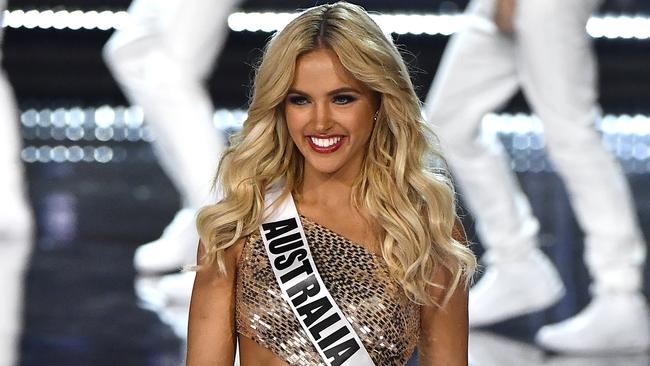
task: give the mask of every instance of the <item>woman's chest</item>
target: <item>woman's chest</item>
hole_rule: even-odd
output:
[[[417,343],[420,327],[419,307],[408,299],[399,283],[392,279],[382,259],[360,246],[325,228],[305,222],[305,230],[314,261],[327,289],[363,342],[370,354],[379,358],[398,361],[408,357]],[[240,263],[237,282],[237,322],[238,332],[288,357],[292,354],[309,354],[315,352],[291,309],[281,293],[261,240],[253,238],[245,246]],[[302,360],[297,364],[311,364]]]

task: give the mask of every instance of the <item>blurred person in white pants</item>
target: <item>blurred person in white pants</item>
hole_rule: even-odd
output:
[[[0,201],[3,207],[0,211],[0,287],[3,299],[0,303],[0,365],[13,365],[17,363],[19,342],[21,328],[24,278],[32,245],[32,239],[33,219],[31,209],[26,195],[27,190],[23,167],[20,157],[21,139],[18,120],[18,112],[12,90],[4,70],[0,69],[0,176]],[[7,5],[7,0],[0,0],[0,24]],[[4,32],[0,27],[0,39]],[[0,50],[0,59],[2,54]]]
[[[540,250],[537,237],[539,225],[500,145],[487,143],[479,138],[482,117],[504,105],[519,88],[543,123],[547,151],[566,187],[578,221],[585,234],[585,260],[593,281],[591,287],[592,301],[577,315],[559,323],[542,327],[535,338],[538,343],[549,350],[578,353],[640,351],[648,349],[650,342],[647,303],[641,292],[645,246],[625,177],[613,157],[604,148],[594,126],[600,113],[597,103],[597,71],[593,48],[585,29],[586,23],[599,4],[599,0],[472,0],[466,11],[468,22],[450,41],[427,99],[425,108],[428,119],[434,125],[466,203],[477,221],[478,234],[486,250],[483,260],[487,267],[484,277],[469,291],[470,326],[483,326],[549,307],[564,295],[564,287],[553,265]]]
[[[104,48],[104,59],[130,102],[143,108],[146,121],[155,135],[154,147],[162,166],[181,195],[182,207],[159,239],[139,247],[134,255],[134,265],[139,272],[145,274],[158,274],[177,270],[182,266],[195,262],[198,238],[195,226],[195,214],[199,208],[216,200],[209,192],[213,175],[226,142],[213,125],[214,107],[204,84],[224,43],[227,33],[226,19],[239,0],[134,0],[129,8],[129,23],[113,34]],[[166,276],[161,283],[164,291],[188,299],[194,273]]]

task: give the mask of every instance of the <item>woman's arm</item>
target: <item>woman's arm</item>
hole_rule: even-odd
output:
[[[444,308],[440,308],[433,306],[421,306],[421,335],[418,352],[419,366],[468,366],[468,307],[467,290],[462,280]],[[466,245],[467,241],[462,223],[457,220],[452,231],[452,238]],[[435,283],[446,284],[450,283],[451,275],[448,271],[441,270],[435,278]],[[434,289],[433,294],[435,299],[440,302],[444,296],[442,289]]]
[[[197,272],[193,287],[190,307],[186,366],[230,365],[234,364],[236,341],[235,318],[235,309],[236,271],[237,263],[243,244],[243,238],[233,246],[227,249],[225,253],[226,275],[219,275],[215,266],[206,267]],[[204,252],[203,245],[199,243],[197,264],[199,264]]]
[[[419,365],[424,366],[468,366],[468,311],[467,292],[464,283],[460,283],[446,305],[442,308],[431,306],[421,306],[421,335],[418,352]],[[451,276],[447,274],[436,278],[436,283],[448,283]],[[442,299],[441,293],[435,298]]]

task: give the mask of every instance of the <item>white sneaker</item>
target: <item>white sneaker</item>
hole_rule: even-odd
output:
[[[183,266],[196,263],[196,259],[197,247],[199,239],[195,223],[196,210],[185,208],[179,211],[175,216],[173,220],[165,229],[161,237],[154,241],[143,245],[137,248],[134,257],[134,265],[137,271],[143,274],[153,275],[180,270]]]
[[[158,289],[165,298],[167,304],[178,305],[189,305],[195,276],[195,272],[182,272],[163,276],[158,283]]]
[[[182,340],[186,340],[190,302],[195,272],[180,272],[159,277],[147,276],[140,276],[136,277],[135,286],[135,291],[139,300],[139,306],[143,308],[155,311],[163,322],[171,327],[176,335]]]
[[[559,323],[542,327],[536,335],[536,342],[543,347],[552,351],[565,353],[590,354],[633,353],[647,351],[650,347],[650,324],[648,306],[644,297],[639,293],[611,293],[597,294],[586,308],[576,315]]]
[[[550,261],[540,250],[536,249],[519,261],[498,261],[488,266],[485,274],[469,292],[469,323],[471,327],[478,327],[493,324],[508,319],[544,309],[557,302],[564,294],[564,287],[558,274]]]

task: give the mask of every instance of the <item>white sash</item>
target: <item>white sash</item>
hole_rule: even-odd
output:
[[[327,366],[374,366],[373,362],[360,339],[326,288],[315,266],[297,210],[290,194],[270,212],[269,206],[279,197],[281,190],[276,189],[266,193],[266,208],[264,222],[259,228],[272,267],[283,297],[287,301],[304,330]]]

